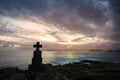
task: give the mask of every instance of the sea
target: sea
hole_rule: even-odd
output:
[[[78,62],[84,60],[88,60],[103,61],[107,62],[120,63],[120,52],[95,52],[79,51],[43,51],[42,54],[43,63],[45,64],[49,63],[47,64],[58,65],[63,65],[69,63]],[[0,53],[0,68],[15,67],[24,68],[22,69],[28,68],[28,65],[31,64],[31,60],[32,60],[33,55],[32,51],[31,53],[18,53],[14,52],[16,53],[10,52],[12,53]]]

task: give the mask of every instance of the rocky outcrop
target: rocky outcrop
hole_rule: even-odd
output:
[[[46,72],[41,72],[43,73],[39,72],[30,72],[26,75],[29,75],[26,77],[30,80],[69,80],[66,78],[67,77],[57,72],[52,71],[48,71]]]
[[[107,62],[97,61],[87,60],[83,60],[83,61],[72,63],[61,66],[57,66],[56,68],[56,72],[57,71],[65,75],[69,78],[73,80],[120,80],[120,63],[113,63]]]
[[[98,61],[84,60],[84,61],[72,63],[59,66],[53,66],[50,64],[46,64],[44,65],[46,69],[46,70],[41,71],[37,71],[25,70],[27,71],[20,70],[17,68],[10,68],[0,69],[0,80],[120,80],[120,64],[118,63],[113,63]]]
[[[23,71],[19,70],[16,68],[8,68],[4,69],[1,69],[0,72],[0,80],[68,80],[66,76],[59,73],[53,70],[53,71],[49,69],[43,72],[39,72],[29,71]]]

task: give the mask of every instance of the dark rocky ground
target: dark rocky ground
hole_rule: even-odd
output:
[[[48,69],[42,72],[26,71],[19,70],[18,68],[10,68],[0,69],[0,80],[120,80],[120,65],[119,63],[115,63],[103,62],[98,61],[84,60],[84,61],[73,63],[60,66],[62,65],[57,66],[47,65],[46,66],[47,68]]]

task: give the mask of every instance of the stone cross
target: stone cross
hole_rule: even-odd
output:
[[[36,48],[36,51],[39,51],[39,48],[42,48],[42,44],[41,46],[39,42],[36,42],[36,44],[32,46]]]

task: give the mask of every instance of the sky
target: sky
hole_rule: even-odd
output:
[[[111,49],[113,50],[120,49],[120,41],[119,43],[120,37],[120,7],[120,1],[118,0],[0,0],[0,51],[15,50],[29,50],[33,48],[32,45],[37,41],[41,42],[43,46],[43,50],[89,50],[94,49],[107,50]]]

